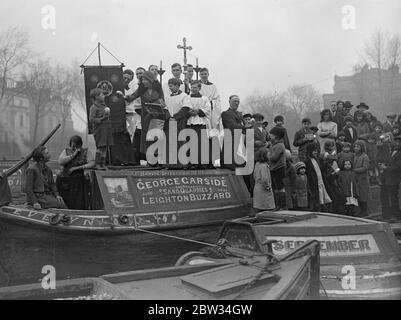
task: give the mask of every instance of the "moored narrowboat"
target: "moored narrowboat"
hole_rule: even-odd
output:
[[[321,293],[323,297],[338,299],[401,299],[401,252],[389,224],[366,219],[322,213],[287,211],[280,211],[276,212],[263,212],[252,218],[242,218],[231,221],[225,223],[220,234],[220,242],[224,242],[231,247],[241,248],[257,252],[265,252],[266,248],[262,244],[268,241],[272,241],[272,251],[277,256],[282,256],[308,240],[315,239],[320,242],[320,269],[322,284]],[[189,253],[178,260],[178,264],[190,264],[209,263],[210,259],[207,253],[201,251]]]
[[[43,266],[50,265],[55,267],[58,279],[99,276],[103,274],[155,267],[172,266],[178,257],[188,251],[200,248],[206,243],[215,243],[219,230],[225,220],[247,216],[249,204],[249,194],[241,176],[237,176],[229,170],[159,170],[139,168],[101,171],[93,171],[93,185],[97,192],[97,204],[102,203],[102,210],[72,210],[50,209],[36,210],[26,205],[12,205],[0,207],[0,286],[28,283],[35,281],[43,276],[41,272]]]

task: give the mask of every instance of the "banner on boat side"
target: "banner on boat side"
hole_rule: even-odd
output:
[[[238,179],[241,178],[225,172],[201,171],[174,170],[162,171],[158,170],[150,171],[140,170],[142,171],[110,172],[95,172],[106,210],[113,214],[132,213],[140,214],[145,213],[161,213],[213,208],[235,205],[244,205],[244,198],[246,194],[241,188],[245,188]]]
[[[110,116],[112,124],[113,132],[124,132],[126,128],[125,100],[117,96],[116,92],[119,91],[124,92],[123,71],[121,66],[83,66],[84,74],[86,103],[88,123],[89,125],[89,113],[92,102],[90,95],[90,91],[95,88],[99,88],[102,89],[105,95],[105,104],[111,109]],[[88,132],[93,134],[92,129],[88,124]]]
[[[276,255],[284,255],[310,240],[318,240],[320,243],[320,255],[324,257],[347,256],[378,254],[380,251],[374,238],[371,234],[364,234],[362,235],[350,235],[328,236],[306,237],[276,236],[266,236],[265,240],[276,240],[277,242],[273,244],[273,253]]]

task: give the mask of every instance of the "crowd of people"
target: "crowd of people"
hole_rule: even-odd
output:
[[[283,126],[284,120],[281,115],[274,118],[275,125],[270,131],[270,136],[259,141],[255,134],[255,158],[256,164],[252,182],[247,181],[248,187],[253,190],[254,208],[258,210],[267,210],[288,209],[322,211],[363,217],[368,215],[368,200],[371,185],[379,185],[383,219],[388,220],[401,220],[401,214],[399,203],[399,186],[401,182],[401,116],[394,113],[387,114],[387,120],[382,124],[369,110],[369,106],[361,102],[352,113],[353,106],[350,101],[332,101],[329,109],[321,110],[321,121],[314,127],[309,118],[302,119],[302,128],[296,132],[293,141],[293,146],[298,148],[297,154],[291,152],[286,130]],[[265,130],[261,124],[263,116],[257,114],[253,116],[255,127]],[[252,121],[252,115],[246,114],[243,122]],[[262,141],[264,148],[258,148]]]
[[[185,164],[180,164],[181,158],[175,157],[179,167],[194,169],[212,168],[219,159],[221,167],[234,170],[239,164],[225,162],[224,151],[227,146],[226,141],[221,141],[222,134],[239,130],[245,137],[251,130],[253,134],[254,154],[253,160],[254,169],[252,174],[243,177],[253,199],[253,208],[258,211],[287,209],[329,212],[363,217],[368,215],[368,198],[371,185],[379,185],[383,219],[401,219],[398,196],[401,179],[401,116],[390,112],[383,124],[371,113],[368,104],[361,103],[354,108],[350,101],[332,101],[330,107],[321,111],[321,121],[314,126],[309,118],[302,119],[300,130],[295,133],[291,147],[283,116],[277,115],[273,120],[274,124],[269,131],[269,124],[262,114],[243,114],[239,111],[240,97],[232,94],[229,98],[229,108],[222,113],[220,97],[216,86],[209,81],[209,72],[207,68],[200,69],[200,80],[194,80],[194,67],[188,64],[183,81],[181,79],[183,71],[180,64],[176,63],[171,66],[172,77],[163,86],[157,79],[157,67],[152,65],[146,70],[140,67],[134,72],[129,69],[124,70],[125,92],[117,92],[126,103],[126,121],[131,143],[128,147],[135,159],[132,164],[147,163],[147,150],[154,141],[147,141],[147,134],[151,129],[158,128],[166,134],[165,139],[176,142],[178,148],[186,142],[169,135],[169,126],[175,123],[178,133],[185,129],[192,129],[198,137],[198,157]],[[68,146],[59,157],[59,163],[62,168],[61,174],[53,181],[47,166],[48,154],[44,146],[34,152],[35,165],[31,165],[26,172],[26,191],[29,203],[37,208],[64,207],[75,209],[87,209],[85,169],[105,169],[106,159],[113,142],[111,131],[110,109],[106,104],[102,89],[93,89],[90,93],[93,103],[90,109],[89,122],[92,127],[96,144],[96,156],[82,146],[82,139],[78,136],[72,137]],[[201,142],[209,139],[209,146],[219,145],[219,155],[210,153],[206,165],[202,158]],[[240,142],[230,138],[232,160],[240,148]],[[203,136],[201,131],[206,131],[207,135]]]

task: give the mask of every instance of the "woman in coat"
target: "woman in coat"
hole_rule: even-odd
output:
[[[266,148],[261,148],[256,152],[255,157],[256,162],[253,175],[255,183],[254,187],[253,196],[253,208],[259,211],[274,210],[276,206],[275,205],[274,196],[271,179],[270,171],[268,163],[268,152]]]
[[[308,182],[309,192],[310,197],[309,202],[310,209],[313,211],[317,211],[328,212],[328,208],[332,202],[332,200],[329,195],[327,191],[327,187],[325,184],[328,179],[324,179],[323,173],[329,171],[330,167],[325,162],[320,161],[318,153],[318,149],[317,145],[311,144],[307,146],[307,158],[305,163],[306,167],[306,174]]]
[[[356,176],[356,181],[359,195],[359,199],[360,215],[361,217],[367,216],[367,204],[369,193],[369,181],[368,177],[369,163],[369,158],[366,153],[366,149],[365,142],[361,140],[357,140],[354,144],[354,150],[355,154],[354,161],[353,165]]]

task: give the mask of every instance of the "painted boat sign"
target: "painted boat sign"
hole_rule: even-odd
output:
[[[347,235],[325,236],[298,237],[290,236],[266,236],[264,240],[276,240],[277,242],[273,244],[273,253],[276,255],[284,255],[298,247],[307,241],[314,239],[318,240],[320,243],[320,255],[323,257],[352,256],[357,256],[375,254],[381,253],[372,234],[359,234],[357,235]]]
[[[236,176],[225,170],[205,170],[199,171],[191,170],[148,170],[150,171],[110,172],[96,172],[97,179],[104,203],[107,211],[114,214],[129,213],[142,213],[165,212],[174,212],[228,206],[244,206],[249,196],[241,176]],[[177,217],[171,216],[171,220]]]

